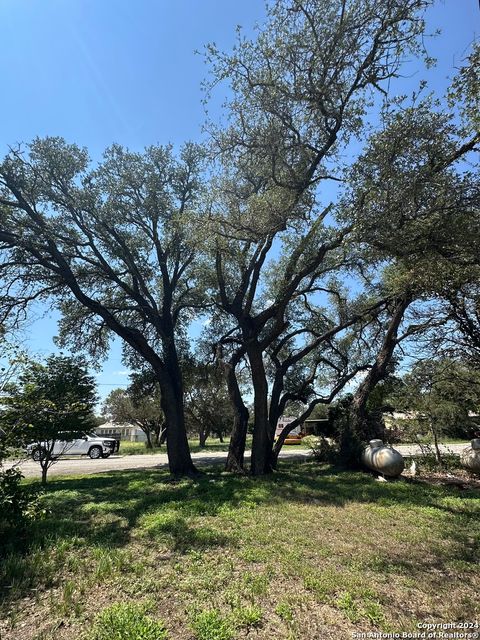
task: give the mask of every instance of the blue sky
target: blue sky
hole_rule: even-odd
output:
[[[84,0],[1,0],[0,5],[0,75],[3,89],[0,104],[0,153],[4,154],[10,144],[46,135],[60,135],[71,141],[88,147],[93,158],[97,159],[105,148],[115,141],[136,150],[150,144],[171,142],[177,145],[188,139],[199,140],[204,117],[200,84],[208,72],[202,58],[194,53],[212,40],[221,48],[230,48],[234,41],[236,25],[240,24],[249,33],[256,21],[264,20],[264,5],[262,0]],[[442,36],[427,42],[428,52],[438,59],[438,66],[427,73],[411,67],[412,76],[403,80],[403,90],[408,90],[422,78],[427,78],[432,89],[441,92],[480,30],[480,13],[478,0],[440,0],[428,15],[428,31],[442,29]],[[56,331],[55,318],[48,314],[32,321],[24,339],[32,353],[46,354],[54,350],[52,339]],[[120,357],[120,349],[116,343],[98,378],[100,394],[104,396],[114,387],[128,382]]]

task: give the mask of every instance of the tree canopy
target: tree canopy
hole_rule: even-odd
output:
[[[91,169],[87,151],[58,138],[35,139],[27,148],[12,150],[0,166],[0,239],[2,255],[0,271],[8,293],[2,297],[3,314],[8,315],[37,298],[52,301],[61,312],[60,342],[78,349],[88,348],[91,353],[105,353],[111,333],[116,334],[154,370],[162,390],[162,406],[169,424],[169,457],[172,474],[193,473],[184,425],[182,380],[175,339],[185,315],[202,301],[197,284],[198,271],[192,267],[196,251],[187,213],[198,206],[201,195],[200,171],[202,159],[201,149],[193,144],[186,144],[177,158],[170,147],[151,147],[142,154],[129,152],[116,144],[107,150],[99,167]]]
[[[148,373],[135,376],[130,386],[126,389],[121,388],[113,389],[104,401],[101,413],[115,424],[130,424],[138,426],[144,432],[147,439],[147,447],[159,446],[162,432],[165,428],[165,419],[161,404],[161,394],[159,386]]]
[[[53,453],[56,442],[67,442],[83,436],[95,428],[96,424],[94,410],[97,398],[95,379],[88,374],[84,363],[75,359],[64,356],[50,355],[44,363],[31,361],[26,363],[17,381],[8,387],[8,394],[3,398],[4,410],[0,417],[0,422],[6,432],[10,434],[10,441],[15,440],[17,447],[25,443],[42,442],[43,455],[40,461],[42,468],[42,478],[45,482],[48,469],[55,461]]]
[[[165,418],[170,469],[173,475],[195,474],[187,442],[185,407],[194,421],[201,403],[204,423],[212,411],[208,387],[198,378],[192,387],[188,378],[192,372],[189,322],[206,319],[202,342],[210,353],[197,349],[197,373],[217,361],[213,380],[222,371],[231,408],[233,426],[227,469],[242,469],[249,413],[238,375],[240,369],[249,373],[253,398],[252,474],[270,473],[288,429],[274,446],[275,429],[280,415],[295,406],[296,418],[290,428],[355,385],[352,403],[353,427],[360,441],[373,435],[368,418],[368,396],[390,371],[393,358],[423,337],[444,343],[447,333],[478,354],[478,240],[480,230],[478,164],[479,47],[475,45],[444,96],[427,95],[423,84],[412,97],[396,96],[395,82],[408,55],[420,64],[431,64],[423,47],[425,12],[431,0],[277,0],[268,7],[266,23],[249,39],[239,31],[237,44],[230,53],[207,45],[206,58],[212,71],[207,90],[228,89],[223,121],[207,123],[208,138],[204,147],[187,142],[177,154],[170,146],[150,147],[138,154],[114,144],[93,167],[86,151],[59,138],[35,139],[30,145],[12,149],[0,165],[0,278],[5,288],[0,300],[0,321],[17,321],[33,300],[47,300],[61,311],[59,343],[100,357],[106,353],[112,334],[123,339],[126,359],[151,372],[160,391],[156,397]],[[134,409],[133,395],[116,392],[115,401]]]

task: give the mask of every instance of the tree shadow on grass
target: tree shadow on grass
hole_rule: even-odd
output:
[[[227,474],[214,469],[202,475],[196,480],[188,480],[177,483],[170,482],[167,472],[138,470],[69,478],[58,478],[51,482],[45,501],[51,512],[47,520],[39,525],[41,537],[47,532],[60,536],[73,535],[84,537],[90,544],[127,544],[132,530],[147,513],[159,511],[173,512],[184,520],[205,516],[216,516],[227,507],[233,510],[262,504],[301,503],[343,507],[352,503],[369,503],[387,507],[433,508],[456,517],[477,517],[480,506],[480,490],[461,491],[457,488],[421,484],[403,479],[386,483],[379,483],[368,473],[343,471],[329,467],[320,467],[313,462],[285,463],[277,474],[260,478]],[[109,522],[102,522],[102,514],[111,518]]]
[[[445,587],[445,568],[459,566],[468,572],[478,572],[480,552],[480,491],[476,489],[465,490],[456,486],[429,485],[413,479],[403,478],[388,482],[378,482],[372,474],[360,472],[350,472],[330,467],[317,468],[315,480],[308,474],[298,474],[296,469],[290,468],[284,471],[284,479],[276,497],[305,504],[312,503],[327,506],[345,507],[351,504],[371,505],[375,509],[379,506],[378,525],[381,529],[387,518],[392,521],[408,519],[413,527],[423,527],[423,539],[430,547],[429,551],[420,548],[415,541],[406,544],[406,548],[396,549],[395,544],[379,547],[375,555],[365,563],[378,573],[402,574],[427,580],[440,586]]]
[[[201,550],[235,544],[237,540],[231,526],[226,532],[223,518],[226,513],[234,514],[243,509],[251,510],[263,505],[313,503],[320,508],[333,506],[341,508],[353,503],[378,505],[387,508],[436,509],[442,525],[441,537],[454,542],[446,559],[468,562],[475,557],[471,532],[476,527],[480,502],[480,491],[461,492],[454,487],[431,486],[404,481],[378,483],[370,474],[348,472],[320,466],[312,461],[298,463],[282,462],[276,474],[262,478],[224,474],[215,467],[197,479],[171,483],[165,470],[135,470],[76,477],[58,477],[51,480],[43,500],[49,512],[45,519],[32,525],[30,540],[32,549],[55,547],[70,540],[77,553],[82,553],[82,548],[93,546],[108,549],[125,547],[135,535],[144,544],[162,544],[178,554],[194,549]],[[14,568],[16,555],[28,571],[29,550],[12,549],[10,564]],[[8,593],[10,574],[0,570],[0,588]],[[407,566],[397,568],[411,571],[413,566],[407,561]],[[20,579],[17,594],[22,595]]]
[[[278,497],[305,502],[315,500],[330,505],[344,506],[349,503],[373,503],[389,506],[433,507],[456,514],[458,510],[445,503],[445,497],[460,498],[468,505],[470,501],[473,507],[480,497],[480,491],[475,489],[463,490],[455,486],[429,485],[404,477],[386,482],[378,482],[373,474],[361,471],[355,472],[329,466],[320,466],[312,461],[298,463],[295,467],[288,465],[282,472],[282,482],[278,492]]]

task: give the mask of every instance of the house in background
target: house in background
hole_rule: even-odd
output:
[[[95,432],[100,436],[108,436],[117,438],[120,440],[135,442],[146,442],[147,440],[146,435],[139,426],[128,424],[116,424],[111,422],[107,422],[95,428]]]
[[[290,432],[290,436],[299,436],[303,437],[309,435],[325,435],[328,431],[329,422],[328,418],[309,418],[295,428]],[[297,418],[282,416],[278,421],[275,434],[275,438],[279,437],[284,427],[292,422]]]
[[[307,418],[302,425],[302,433],[304,436],[311,435],[319,436],[322,435],[329,435],[329,430],[330,422],[328,418]]]

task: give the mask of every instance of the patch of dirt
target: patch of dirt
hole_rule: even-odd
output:
[[[429,484],[431,485],[456,487],[462,490],[473,489],[480,490],[480,477],[463,470],[459,470],[454,473],[448,472],[422,472],[417,475],[413,475],[407,472],[404,472],[401,477],[415,482]]]

